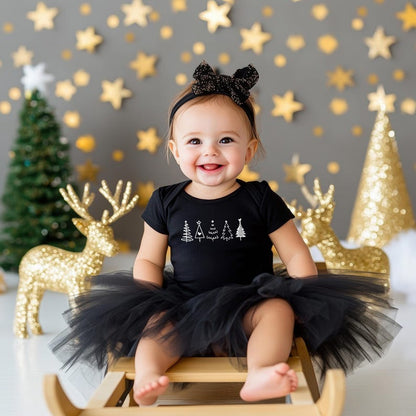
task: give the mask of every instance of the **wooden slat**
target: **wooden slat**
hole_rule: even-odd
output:
[[[168,370],[167,374],[171,382],[244,382],[246,378],[247,372],[234,367],[228,357],[191,357],[187,358],[183,358]],[[112,366],[110,371],[121,372],[126,372],[126,378],[133,380],[135,375],[134,361],[134,357],[123,357]],[[301,364],[298,357],[290,357],[288,361],[291,368],[298,372],[302,370]]]
[[[296,405],[298,405],[313,404],[314,402],[305,377],[303,373],[301,372],[297,372],[298,382],[298,387],[294,392],[290,393],[290,398],[292,403]]]
[[[283,404],[243,404],[239,405],[214,405],[192,406],[178,406],[127,408],[115,408],[87,409],[83,411],[80,416],[128,416],[132,415],[141,416],[228,416],[251,416],[255,415],[264,416],[321,416],[315,404],[309,405],[299,405],[299,406]]]
[[[115,406],[117,403],[125,388],[125,380],[126,380],[124,372],[114,372],[112,371],[107,373],[105,377],[87,404],[86,408],[95,408]]]

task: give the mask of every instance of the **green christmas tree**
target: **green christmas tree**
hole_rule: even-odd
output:
[[[81,250],[85,244],[85,239],[75,227],[70,220],[77,216],[64,201],[59,192],[59,188],[65,186],[70,183],[72,171],[70,163],[68,140],[61,136],[60,127],[55,118],[53,111],[38,89],[27,93],[20,115],[20,124],[16,141],[10,155],[10,163],[9,172],[6,180],[4,193],[2,197],[3,207],[1,216],[2,224],[0,235],[0,265],[6,270],[17,270],[20,260],[29,249],[40,244],[48,244],[75,251]]]

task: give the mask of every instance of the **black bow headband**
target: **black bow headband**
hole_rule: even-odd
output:
[[[251,64],[245,67],[237,70],[232,76],[220,74],[216,74],[214,70],[204,61],[195,69],[193,76],[195,80],[192,86],[192,91],[180,99],[173,107],[169,117],[169,123],[170,125],[175,114],[180,107],[195,97],[204,95],[217,94],[227,95],[246,112],[251,124],[254,124],[254,115],[251,107],[248,106],[246,102],[250,95],[250,89],[258,82],[259,75],[256,69]]]

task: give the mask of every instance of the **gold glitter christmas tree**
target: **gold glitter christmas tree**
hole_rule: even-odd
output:
[[[355,203],[348,236],[348,240],[363,245],[370,245],[380,247],[385,246],[393,237],[401,232],[415,227],[415,219],[403,173],[394,132],[391,127],[389,119],[385,111],[385,106],[381,105],[379,109],[371,136]]]

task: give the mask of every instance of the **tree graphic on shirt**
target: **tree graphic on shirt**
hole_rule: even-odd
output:
[[[201,221],[198,220],[197,223],[197,229],[195,235],[195,239],[198,239],[200,243],[201,239],[204,239],[205,237],[204,233],[201,227]]]
[[[214,220],[211,220],[211,224],[206,238],[211,240],[212,241],[213,241],[219,238],[218,233],[218,231],[215,226]]]
[[[182,241],[186,242],[190,242],[193,241],[190,228],[186,220],[184,221],[183,234],[181,240]]]
[[[242,219],[240,218],[238,219],[239,223],[236,233],[236,237],[241,239],[240,240],[240,241],[247,236],[244,229],[241,223]]]
[[[224,227],[223,227],[221,239],[227,241],[228,241],[231,239],[233,239],[233,234],[228,224],[228,222],[229,221],[225,220]]]

